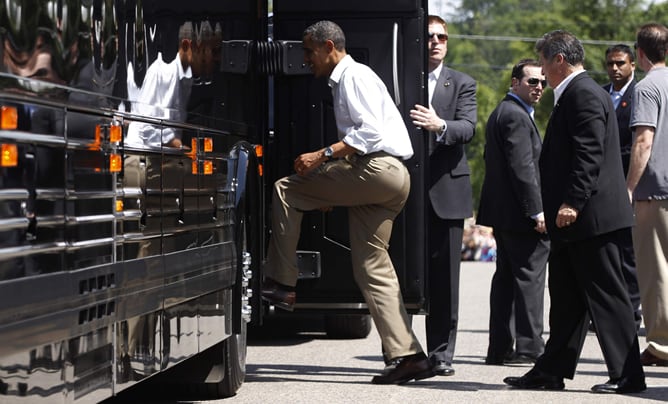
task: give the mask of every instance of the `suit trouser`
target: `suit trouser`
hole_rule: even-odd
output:
[[[633,240],[636,253],[637,272],[641,295],[643,315],[645,324],[649,352],[662,359],[668,360],[668,263],[666,257],[668,253],[668,200],[655,200],[651,201],[635,201],[636,225],[633,230]]]
[[[513,350],[513,342],[517,353],[538,357],[544,351],[543,330],[543,315],[546,266],[549,253],[549,242],[546,237],[536,232],[511,232],[495,229],[494,234],[497,246],[496,270],[492,278],[490,294],[490,317],[488,359],[503,360],[505,356]]]
[[[616,380],[627,377],[636,377],[644,375],[639,356],[639,346],[635,326],[633,311],[621,270],[621,239],[626,229],[622,229],[576,242],[558,243],[553,240],[551,246],[548,284],[551,302],[550,313],[550,336],[546,344],[545,352],[538,360],[535,367],[551,375],[573,379],[591,318],[596,329],[596,333],[608,371],[610,379]]]
[[[430,358],[434,361],[442,361],[452,364],[457,336],[458,320],[459,292],[460,276],[461,253],[464,219],[442,219],[437,216],[432,206],[430,216],[430,233],[429,237],[430,249],[430,265],[428,271],[428,281],[429,313],[425,320],[427,345]]]
[[[299,238],[303,212],[326,207],[341,206],[349,208],[349,229],[353,274],[365,300],[385,348],[390,358],[395,358],[421,352],[419,343],[412,331],[404,305],[397,276],[388,253],[388,248],[394,219],[404,206],[410,190],[410,179],[407,169],[400,160],[385,153],[374,153],[366,156],[352,155],[345,159],[328,162],[305,177],[294,175],[280,179],[274,185],[272,212],[272,233],[264,272],[266,276],[282,284],[295,286],[298,276],[296,250]]]

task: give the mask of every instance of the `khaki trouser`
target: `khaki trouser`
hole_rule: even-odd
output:
[[[633,241],[636,259],[636,265],[641,297],[642,313],[645,325],[649,352],[662,359],[668,360],[668,263],[666,257],[668,253],[668,200],[635,201],[636,225],[633,230]]]
[[[328,162],[305,177],[294,175],[280,179],[274,185],[272,213],[272,235],[269,245],[265,275],[280,283],[295,286],[298,275],[296,252],[299,237],[303,212],[327,207],[342,206],[349,208],[349,224],[352,266],[355,279],[365,299],[387,354],[391,359],[421,352],[420,345],[411,329],[403,302],[397,277],[387,250],[394,220],[405,204],[410,188],[410,179],[407,169],[400,160],[385,153],[374,153],[366,156],[351,155],[344,159]]]

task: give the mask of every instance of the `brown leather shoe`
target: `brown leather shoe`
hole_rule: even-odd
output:
[[[413,380],[420,380],[432,377],[435,375],[432,369],[431,363],[423,352],[415,354],[393,360],[396,366],[388,366],[383,374],[378,376],[374,376],[372,380],[372,384],[403,384]]]
[[[663,359],[659,358],[654,355],[646,349],[641,353],[640,358],[641,364],[644,366],[668,366],[668,360]]]
[[[289,311],[293,311],[296,300],[296,294],[293,288],[279,283],[269,278],[266,278],[262,286],[262,292],[261,290],[262,299],[279,308]]]

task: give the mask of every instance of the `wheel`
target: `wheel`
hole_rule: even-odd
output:
[[[325,318],[325,330],[329,338],[352,339],[358,339],[365,338],[369,335],[371,328],[371,317],[367,314],[346,314],[342,315],[327,315]]]
[[[218,397],[229,397],[234,396],[244,381],[246,373],[246,359],[247,347],[246,343],[247,335],[247,329],[246,322],[242,320],[242,333],[231,336],[222,343],[223,367],[224,374],[222,380],[211,387],[216,388],[215,395]]]

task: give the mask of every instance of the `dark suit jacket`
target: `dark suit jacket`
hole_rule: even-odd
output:
[[[618,106],[615,111],[617,118],[623,168],[625,175],[628,173],[629,162],[633,138],[633,133],[629,125],[630,117],[633,105],[633,95],[636,82],[634,78],[630,83],[622,97]],[[603,87],[609,94],[611,85],[613,84],[609,83],[603,86]]]
[[[616,115],[609,94],[584,71],[573,78],[564,91],[553,110],[547,127],[539,164],[542,184],[542,194],[547,228],[551,240],[558,242],[582,240],[623,228],[632,226],[633,219],[622,168]],[[563,202],[579,210],[578,219],[569,227],[557,228],[555,222],[558,209]]]
[[[445,135],[439,144],[434,142],[434,135],[430,133],[430,181],[429,198],[436,214],[443,219],[460,219],[472,217],[472,189],[470,179],[470,171],[464,149],[464,145],[470,141],[474,134],[477,116],[476,97],[476,82],[468,75],[448,68],[444,66],[438,79],[432,99],[432,105],[438,116],[446,121],[448,127]]]
[[[513,96],[507,95],[491,114],[486,125],[486,140],[484,157],[486,165],[484,182],[482,188],[477,219],[477,223],[498,229],[512,231],[534,232],[535,220],[530,217],[543,211],[538,166],[542,142],[536,125],[523,105]]]

